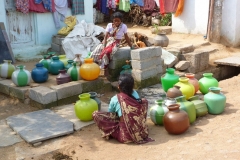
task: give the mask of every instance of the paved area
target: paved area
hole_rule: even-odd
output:
[[[58,115],[52,111],[48,109],[44,109],[46,110],[41,110],[23,114],[20,114],[16,116],[11,116],[6,119],[8,125],[15,131],[26,141],[29,143],[35,143],[43,141],[48,139],[57,137],[73,133],[73,123],[66,119]]]

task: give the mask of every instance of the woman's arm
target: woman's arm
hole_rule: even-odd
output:
[[[132,48],[132,44],[129,38],[127,33],[125,33],[124,36],[126,41],[131,48]]]
[[[107,43],[107,39],[109,35],[109,31],[108,33],[107,31],[104,37],[104,40],[102,42],[105,49]]]

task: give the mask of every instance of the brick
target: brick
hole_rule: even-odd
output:
[[[130,55],[130,51],[131,51],[129,47],[121,47],[123,48],[119,48],[115,54],[113,54],[112,60],[122,60],[120,59],[128,60],[132,57]]]
[[[131,65],[133,69],[143,70],[151,67],[157,65],[161,65],[162,63],[161,56],[157,56],[159,57],[152,57],[152,58],[141,61],[137,60],[133,60],[131,61]]]
[[[57,102],[57,96],[56,91],[53,90],[49,88],[42,86],[38,86],[40,87],[36,87],[29,89],[29,95],[30,99],[31,99],[41,104],[48,104],[53,102]]]
[[[77,83],[81,83],[82,87],[82,93],[90,92],[91,91],[95,91],[102,88],[104,84],[104,82],[102,78],[98,78],[98,79],[92,81],[88,81],[82,80],[76,81]]]
[[[209,64],[208,66],[209,60],[209,52],[207,51],[201,50],[199,50],[197,51],[185,54],[183,54],[184,58],[191,63],[191,65],[188,70],[190,71],[188,72],[196,73],[200,71],[204,71],[203,70],[208,68]]]
[[[58,45],[62,45],[62,41],[64,40],[65,36],[58,35],[54,35],[52,38],[52,43],[54,43]]]
[[[51,86],[50,88],[56,91],[57,95],[57,98],[58,100],[69,97],[76,95],[78,95],[82,93],[82,84],[75,82],[68,82],[70,83],[66,83],[59,85],[55,86]]]
[[[12,86],[9,88],[9,95],[13,97],[17,98],[21,100],[25,100],[26,97],[27,99],[26,95],[28,91],[30,88],[29,86],[22,87],[18,87]]]
[[[132,50],[131,51],[131,59],[134,60],[145,60],[153,57],[160,56],[161,56],[162,52],[162,51],[161,47],[157,46],[152,46],[154,47],[148,47]]]
[[[150,68],[143,70],[132,70],[132,75],[135,80],[140,81],[141,81],[154,76],[162,72],[162,69],[158,69],[162,67],[161,66],[160,64],[157,68],[157,66],[154,66]]]
[[[9,89],[11,85],[12,84],[14,83],[10,80],[5,79],[5,80],[0,81],[0,89],[1,87],[0,92],[5,94],[8,95],[10,94]]]

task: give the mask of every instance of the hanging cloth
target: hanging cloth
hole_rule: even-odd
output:
[[[51,13],[52,11],[52,1],[50,0],[35,0],[35,3],[38,4],[43,3],[45,9],[50,11]]]
[[[156,4],[155,0],[144,0],[144,4],[143,9],[145,11],[150,11],[150,12],[154,10]]]
[[[29,12],[35,12],[42,13],[49,12],[49,11],[45,9],[42,3],[38,4],[37,5],[34,1],[36,0],[29,0]],[[52,8],[52,12],[55,12],[55,5],[53,0],[51,0]]]
[[[119,0],[115,0],[116,5],[119,5]]]
[[[17,10],[22,12],[23,13],[27,14],[29,11],[29,0],[16,0],[16,8]]]
[[[179,1],[180,0],[159,0],[160,6],[160,12],[161,14],[170,13],[175,13],[177,9]]]
[[[68,4],[67,0],[54,0],[56,10],[53,14],[54,21],[55,25],[56,28],[60,28],[61,27],[60,24],[60,20],[63,21],[64,21],[65,17],[67,13],[68,8]],[[60,19],[59,17],[60,14]]]
[[[175,18],[176,17],[182,14],[184,7],[184,0],[179,0],[179,2],[177,10],[175,14]]]
[[[103,14],[107,14],[108,16],[109,12],[109,8],[107,8],[107,0],[102,0],[101,3],[101,10],[100,10]]]
[[[124,12],[129,12],[130,8],[131,10],[130,5],[130,1],[128,0],[120,0],[119,6],[119,10],[126,11]]]
[[[116,9],[116,4],[115,0],[107,0],[107,7],[110,9]]]
[[[130,4],[136,4],[142,7],[144,6],[144,0],[130,0]]]
[[[85,13],[84,8],[84,0],[72,0],[72,15],[76,15],[79,14],[83,15]]]

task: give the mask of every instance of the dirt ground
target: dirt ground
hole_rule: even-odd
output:
[[[39,146],[35,147],[25,142],[21,142],[9,147],[0,148],[0,155],[2,160],[24,159],[23,157],[19,157],[20,153],[27,155],[25,159],[48,160],[53,159],[58,160],[62,159],[69,160],[115,159],[134,159],[138,160],[147,159],[240,159],[240,149],[238,148],[240,145],[240,121],[238,118],[240,115],[240,107],[238,103],[240,98],[240,94],[239,93],[240,87],[239,83],[240,75],[219,82],[222,89],[222,93],[227,97],[227,102],[225,110],[221,115],[208,115],[198,118],[190,127],[188,131],[180,135],[171,135],[166,132],[163,126],[155,126],[148,118],[149,136],[156,141],[144,145],[128,144],[119,144],[116,140],[112,139],[108,141],[101,138],[101,135],[96,125],[94,124],[77,131],[70,135],[49,140],[44,142]],[[33,111],[37,109],[1,94],[0,95],[0,120],[7,118],[9,116]],[[204,41],[203,36],[196,35],[176,34],[168,35],[171,44],[178,43],[190,43],[195,44]],[[231,48],[216,44],[209,45],[219,50],[210,54],[210,64],[216,59],[223,58],[238,53],[240,48]],[[135,27],[133,28],[129,28],[129,31],[135,31],[143,33],[150,37],[153,37],[149,29],[141,27]],[[107,102],[111,96],[115,94],[114,92],[104,94],[104,96],[100,99]],[[34,62],[27,62],[25,66],[34,66]],[[50,152],[42,155],[42,150],[48,150]],[[17,62],[18,65],[23,62]]]

